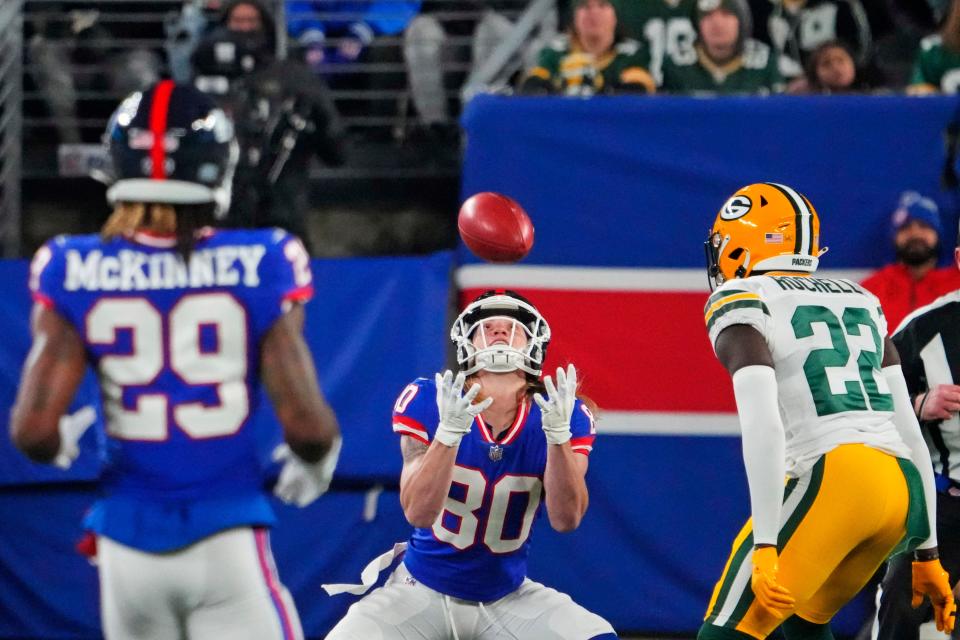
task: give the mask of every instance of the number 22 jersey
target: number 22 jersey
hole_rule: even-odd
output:
[[[411,575],[425,585],[444,594],[471,601],[489,602],[500,598],[517,589],[526,577],[531,527],[540,510],[543,499],[543,480],[548,446],[542,429],[540,408],[529,397],[521,403],[514,421],[495,441],[492,430],[479,415],[459,445],[450,490],[438,519],[431,528],[415,528],[403,560]],[[398,435],[410,436],[428,445],[432,440],[439,422],[435,381],[419,378],[403,389],[394,406],[393,429]],[[575,453],[589,455],[595,436],[593,417],[582,401],[576,400],[571,423],[571,447]]]
[[[259,378],[260,348],[263,338],[291,301],[306,301],[313,293],[309,259],[299,240],[281,230],[208,230],[197,241],[187,261],[176,251],[174,238],[143,234],[106,241],[97,236],[60,236],[39,249],[31,266],[31,289],[35,300],[59,313],[74,326],[98,375],[109,440],[103,482],[105,496],[93,506],[84,524],[92,531],[148,552],[177,549],[228,527],[273,523],[274,516],[262,488],[261,461],[276,432],[265,434],[252,420],[262,394]]]
[[[737,323],[751,326],[763,335],[772,355],[778,388],[778,400],[786,438],[786,472],[796,478],[813,465],[820,456],[841,444],[862,443],[898,457],[909,458],[909,452],[892,422],[893,400],[881,370],[887,326],[877,298],[850,280],[798,276],[754,276],[727,281],[710,296],[705,307],[705,319],[711,343],[715,346],[717,338],[724,329]]]

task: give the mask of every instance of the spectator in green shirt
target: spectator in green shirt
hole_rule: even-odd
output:
[[[914,66],[913,74],[907,92],[913,95],[920,95],[939,92],[949,94],[956,94],[960,88],[960,0],[953,0],[940,32],[923,39]]]
[[[664,58],[662,91],[670,93],[707,94],[761,94],[778,93],[783,90],[783,80],[779,70],[776,53],[767,45],[751,38],[752,19],[746,0],[697,0],[696,15],[698,39],[694,47],[685,55]]]
[[[575,4],[572,26],[568,33],[558,37],[540,52],[537,65],[528,72],[520,87],[520,92],[528,95],[559,94],[573,96],[591,96],[597,94],[624,93],[653,93],[656,89],[654,80],[648,71],[649,55],[639,42],[619,36],[616,11],[609,0],[578,0]]]
[[[692,48],[697,36],[694,24],[694,15],[696,0],[612,0],[617,11],[620,26],[625,36],[636,39],[645,45],[650,55],[650,72],[659,83],[661,79],[661,70],[664,57],[673,56]]]

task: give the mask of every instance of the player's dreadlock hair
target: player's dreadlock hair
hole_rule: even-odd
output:
[[[179,85],[170,80],[163,80],[147,89],[130,95],[117,107],[103,135],[110,160],[96,170],[97,177],[109,185],[105,196],[115,210],[101,230],[102,238],[128,237],[139,231],[166,235],[175,234],[179,251],[185,258],[192,251],[196,230],[214,223],[214,213],[225,214],[229,205],[231,182],[238,155],[238,146],[231,121],[209,97],[190,85]]]
[[[101,237],[105,240],[111,240],[118,237],[130,237],[140,230],[162,235],[176,235],[178,251],[186,260],[192,251],[197,231],[202,228],[213,224],[215,207],[214,203],[172,205],[164,203],[118,202],[110,216],[101,229]]]

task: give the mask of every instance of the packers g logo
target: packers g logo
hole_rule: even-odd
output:
[[[720,214],[721,219],[726,220],[735,220],[747,214],[752,209],[752,202],[748,196],[744,195],[735,195],[728,200],[721,209]]]

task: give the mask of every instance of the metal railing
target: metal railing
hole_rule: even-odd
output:
[[[511,30],[502,41],[493,50],[487,59],[476,65],[464,84],[461,93],[463,101],[467,103],[475,94],[490,91],[497,91],[505,87],[511,75],[518,70],[517,66],[522,59],[520,55],[527,46],[535,32],[556,28],[557,14],[557,0],[532,0],[525,10],[515,22]]]
[[[203,13],[204,0],[150,0],[137,3],[126,0],[17,0],[23,7],[24,59],[23,134],[32,141],[26,168],[27,175],[49,175],[57,172],[57,152],[63,169],[64,150],[77,168],[85,147],[98,143],[108,117],[119,100],[137,87],[130,86],[138,71],[180,77],[189,66],[189,47],[180,48],[179,64],[173,48],[181,37],[194,44],[211,28],[209,15]],[[359,61],[325,60],[314,69],[327,79],[335,104],[350,135],[364,142],[390,140],[400,145],[423,120],[412,87],[412,67],[404,52],[404,32],[374,37]],[[434,0],[424,5],[424,12],[437,22],[443,32],[442,81],[429,94],[451,107],[445,112],[446,123],[453,126],[459,108],[462,85],[473,72],[472,93],[502,83],[505,75],[516,69],[516,54],[525,38],[538,27],[545,14],[553,10],[554,0],[498,0],[498,14],[515,25],[508,47],[491,50],[500,63],[482,65],[486,72],[481,78],[474,73],[482,61],[474,60],[474,30],[492,6],[483,0]],[[301,57],[307,44],[286,36],[283,0],[268,0],[278,19],[277,37],[280,56]],[[342,24],[363,16],[335,15],[320,9],[299,16]],[[343,31],[330,28],[323,45],[332,52],[346,39]],[[131,53],[140,55],[142,66],[130,65]],[[390,0],[376,0],[388,8]],[[8,6],[9,0],[0,0],[0,5]]]
[[[22,66],[23,0],[3,0],[0,4],[0,244],[4,258],[19,256],[21,210],[20,185],[22,158]]]

